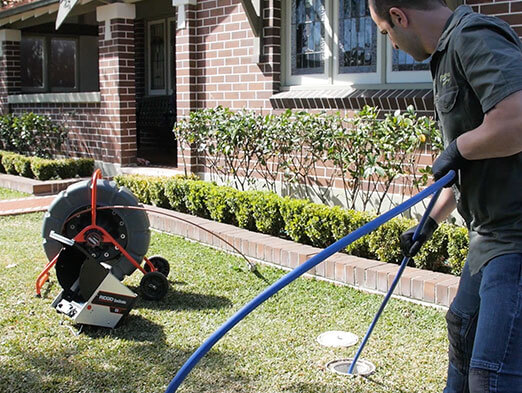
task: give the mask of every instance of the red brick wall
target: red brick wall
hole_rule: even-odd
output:
[[[0,56],[0,114],[8,113],[9,109],[7,101],[8,94],[16,94],[20,92],[21,81],[20,78],[20,42],[8,41],[2,41],[0,44],[2,46],[1,50],[2,56]]]
[[[484,0],[466,0],[464,4],[470,5],[474,11],[489,15],[497,16],[503,19],[510,24],[520,37],[522,38],[522,1],[514,1]]]
[[[135,162],[136,156],[136,108],[134,27],[134,20],[120,19],[114,19],[110,21],[112,38],[108,40],[104,40],[105,28],[103,22],[99,28],[99,56],[100,92],[102,102],[99,123],[98,136],[105,140],[103,147],[107,154],[102,155],[103,161],[125,165]]]

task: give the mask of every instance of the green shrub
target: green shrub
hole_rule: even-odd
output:
[[[15,166],[16,154],[14,153],[8,152],[4,152],[2,156],[2,164],[4,168],[6,173],[9,174],[17,175],[18,173]]]
[[[281,213],[284,223],[284,229],[289,238],[296,242],[303,243],[310,243],[310,240],[306,234],[306,228],[308,224],[308,218],[303,214],[306,206],[312,202],[305,200],[293,199],[289,197],[285,197],[282,202],[281,207]]]
[[[16,171],[18,175],[29,178],[33,178],[35,176],[34,175],[31,169],[31,159],[28,157],[21,155],[16,155],[14,158],[14,166]]]
[[[283,232],[284,225],[283,218],[281,214],[281,210],[282,198],[278,195],[272,192],[267,192],[257,191],[252,196],[252,213],[256,228],[259,232],[275,236],[280,236]]]
[[[94,159],[88,158],[80,158],[75,160],[75,163],[77,168],[77,172],[78,176],[83,177],[88,177],[92,175],[94,171],[94,166],[95,164]]]
[[[0,150],[0,173],[4,173],[5,175],[6,171],[3,165],[2,164],[2,155],[5,154],[4,152]]]
[[[206,206],[206,201],[207,197],[211,191],[212,185],[206,182],[202,181],[191,181],[187,183],[186,206],[189,212],[194,215],[205,218],[210,217],[209,212]]]
[[[166,180],[164,184],[165,190],[165,195],[168,201],[169,207],[174,210],[184,213],[188,212],[185,201],[187,193],[187,186],[188,182],[178,177],[173,177]]]
[[[239,191],[230,187],[218,186],[212,183],[178,177],[163,178],[129,175],[115,177],[116,182],[127,187],[143,202],[166,206],[178,211],[185,211],[198,216],[207,217],[244,228],[278,236],[285,235],[295,241],[323,248],[342,238],[376,218],[375,214],[316,204],[306,200],[293,199],[288,197],[282,198],[272,192],[252,191]],[[444,272],[450,271],[457,276],[461,273],[468,247],[467,229],[443,223],[417,255],[415,261],[416,265],[421,268]],[[402,232],[416,224],[414,220],[402,218],[394,218],[367,235],[350,244],[345,250],[348,254],[394,263],[400,263],[402,259],[399,243],[399,237]]]
[[[49,116],[39,115],[32,113],[26,113],[19,116],[12,115],[0,116],[0,148],[31,156],[35,156],[43,158],[51,158],[52,155],[60,151],[62,145],[66,138],[66,132],[62,124],[55,123]]]
[[[166,193],[166,183],[168,179],[167,177],[157,177],[156,181],[150,182],[149,186],[150,203],[155,206],[163,208],[170,208],[169,200]]]
[[[57,177],[57,161],[53,160],[45,159],[34,157],[31,161],[31,169],[36,179],[44,181],[52,179]]]
[[[313,203],[311,203],[304,206],[302,213],[306,224],[304,228],[304,232],[306,236],[310,241],[313,246],[317,247],[324,248],[333,243],[335,239],[331,229],[332,227],[330,220],[331,218],[331,208],[325,205]]]
[[[448,256],[449,254],[448,263],[452,274],[459,275],[461,274],[465,263],[469,245],[469,241],[468,232],[466,228],[447,224],[444,224],[451,228],[451,230],[448,230]]]
[[[209,191],[206,198],[206,207],[211,218],[216,221],[226,223],[234,223],[235,217],[233,206],[234,196],[238,191],[231,187],[224,187],[214,186]]]
[[[252,231],[256,231],[256,225],[253,213],[252,207],[254,202],[253,197],[253,191],[247,191],[245,192],[239,192],[234,194],[231,203],[231,208],[238,226],[241,228],[247,229]]]
[[[353,210],[346,210],[346,215],[344,219],[346,220],[347,234],[352,232],[368,223],[377,217],[375,214]],[[353,242],[346,247],[345,250],[348,254],[365,258],[372,258],[375,256],[370,251],[369,240],[370,234],[365,236],[364,236]]]

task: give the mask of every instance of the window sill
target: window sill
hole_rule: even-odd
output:
[[[39,103],[97,103],[101,102],[101,96],[99,92],[72,92],[70,93],[37,93],[12,95],[8,96],[8,104],[14,104]]]
[[[360,110],[366,105],[377,107],[381,109],[390,111],[399,109],[404,110],[411,104],[417,112],[430,112],[434,110],[432,90],[423,88],[417,89],[413,88],[395,89],[374,89],[354,88],[348,87],[345,89],[294,89],[278,93],[269,98],[274,109],[303,109],[344,110]]]

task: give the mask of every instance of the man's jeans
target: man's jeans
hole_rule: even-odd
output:
[[[478,273],[471,277],[466,263],[457,294],[446,316],[450,343],[447,385],[443,393],[522,393],[522,254],[508,254],[493,259]]]

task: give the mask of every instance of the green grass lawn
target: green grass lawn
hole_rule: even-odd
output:
[[[161,254],[171,262],[171,290],[162,302],[139,301],[127,319],[115,330],[85,327],[80,335],[75,336],[72,331],[79,328],[51,308],[51,301],[61,291],[53,272],[51,284],[44,287],[43,298],[34,298],[34,282],[46,261],[41,244],[40,230],[43,213],[0,218],[0,241],[3,253],[0,263],[0,392],[96,392],[163,392],[175,373],[199,345],[236,311],[267,287],[268,283],[249,272],[241,259],[170,235],[154,233],[148,255]],[[362,338],[383,298],[325,282],[300,278],[263,304],[228,333],[202,360],[179,388],[178,392],[249,393],[267,392],[323,393],[442,392],[445,378],[447,344],[443,311],[391,299],[361,357],[376,364],[376,373],[367,378],[352,378],[336,375],[324,368],[329,361],[353,356],[357,348],[333,349],[320,346],[316,341],[317,335],[328,330],[343,330],[352,332]],[[259,271],[270,284],[286,273],[275,268],[260,266]],[[141,273],[136,272],[124,282],[137,293]]]
[[[0,200],[9,199],[21,198],[30,196],[31,194],[26,193],[13,190],[5,188],[0,187]]]

